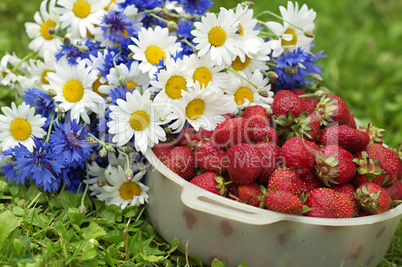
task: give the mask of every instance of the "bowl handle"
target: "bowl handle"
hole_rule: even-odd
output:
[[[262,225],[274,223],[283,220],[286,216],[279,213],[261,209],[220,196],[207,191],[194,185],[189,183],[182,187],[181,200],[188,208],[226,218],[250,224],[258,225]]]

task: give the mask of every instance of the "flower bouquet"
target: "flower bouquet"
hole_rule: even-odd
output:
[[[316,11],[289,1],[286,7],[280,6],[280,15],[267,10],[255,15],[252,2],[244,2],[231,9],[221,8],[218,13],[209,12],[211,1],[68,0],[44,0],[32,23],[26,23],[26,31],[31,40],[29,47],[33,53],[21,59],[14,54],[7,54],[1,60],[1,83],[16,91],[16,103],[1,108],[0,125],[1,170],[6,179],[27,185],[34,184],[45,192],[71,191],[83,193],[120,208],[142,205],[154,201],[148,195],[153,181],[143,182],[151,160],[153,172],[165,167],[164,175],[176,175],[185,183],[219,195],[218,202],[230,200],[252,210],[256,208],[293,217],[349,218],[384,213],[396,206],[402,198],[402,164],[397,152],[382,145],[382,130],[371,125],[361,126],[349,111],[346,102],[321,85],[322,73],[317,61],[325,56],[322,51],[313,52]],[[187,212],[184,216],[188,228],[193,216]],[[369,255],[363,259],[371,264],[378,258],[369,259]],[[395,227],[389,229],[388,239],[395,231]],[[224,232],[234,228],[223,225]]]

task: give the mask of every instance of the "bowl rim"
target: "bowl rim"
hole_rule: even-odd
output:
[[[387,211],[381,214],[371,215],[362,217],[346,218],[322,218],[284,214],[256,207],[235,201],[215,194],[192,184],[175,173],[162,163],[155,155],[150,148],[143,154],[153,169],[148,168],[147,173],[147,178],[150,172],[157,171],[182,188],[181,199],[184,205],[191,209],[229,219],[255,225],[264,225],[284,221],[301,223],[314,225],[331,226],[347,226],[368,225],[394,219],[402,219],[402,204]]]

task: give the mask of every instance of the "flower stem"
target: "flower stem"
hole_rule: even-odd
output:
[[[18,68],[22,63],[35,56],[36,56],[37,52],[32,52],[30,53],[23,58],[21,60],[18,64],[16,64],[12,70],[13,73],[15,73]]]
[[[249,83],[254,87],[257,89],[260,87],[254,83],[247,78],[241,75],[241,74],[234,70],[230,68],[226,68],[223,70],[229,71],[236,75],[242,79]]]

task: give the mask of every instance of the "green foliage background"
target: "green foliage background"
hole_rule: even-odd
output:
[[[320,60],[324,74],[324,85],[346,100],[351,112],[365,123],[371,122],[378,127],[386,129],[385,143],[395,147],[402,139],[402,54],[399,49],[402,42],[402,0],[341,0],[307,1],[298,2],[305,3],[317,12],[315,35],[316,51],[323,50],[328,57]],[[125,262],[122,254],[117,254],[119,242],[127,236],[122,232],[127,230],[131,233],[130,244],[144,247],[140,255],[143,266],[149,266],[153,260],[157,260],[166,256],[170,261],[184,263],[184,256],[174,252],[175,242],[168,244],[159,238],[140,211],[134,210],[133,220],[137,221],[128,229],[125,224],[131,219],[130,210],[122,212],[111,207],[101,214],[95,208],[91,215],[95,216],[98,224],[89,224],[89,217],[83,217],[77,212],[79,201],[69,203],[65,208],[57,201],[72,197],[63,194],[58,196],[41,196],[28,208],[24,203],[31,203],[37,193],[35,189],[12,185],[6,185],[0,179],[0,198],[8,200],[10,204],[5,206],[0,202],[0,215],[4,210],[12,210],[12,214],[6,213],[14,224],[7,225],[10,232],[17,227],[16,223],[22,224],[21,230],[14,231],[6,249],[0,245],[0,254],[7,255],[11,259],[19,253],[19,257],[36,257],[28,253],[43,251],[40,260],[48,261],[46,266],[61,266],[67,263],[78,263],[82,266],[96,266],[96,263],[121,264]],[[24,22],[33,21],[33,14],[38,10],[41,0],[0,0],[0,58],[7,52],[15,52],[20,58],[27,54],[29,40],[25,33]],[[402,266],[402,228],[400,224],[390,250],[380,266]],[[287,1],[279,0],[257,0],[255,6],[256,13],[265,9],[280,13],[278,7],[282,5],[286,6]],[[102,261],[93,261],[99,250],[96,244],[88,243],[91,237],[83,233],[90,230],[96,239],[102,240],[103,244],[110,242],[112,249],[102,252]],[[0,106],[8,105],[14,95],[8,88],[0,87]],[[218,11],[220,5],[232,9],[239,1],[215,1],[214,11]],[[38,212],[33,218],[37,222],[32,226],[25,220],[31,212]],[[103,230],[120,232],[116,236],[120,241],[113,245],[113,238]],[[56,236],[61,228],[67,228],[69,234]],[[62,222],[54,225],[45,224],[56,219]],[[91,260],[81,263],[83,255]],[[29,266],[25,264],[20,261],[17,266]],[[68,251],[62,248],[70,244]],[[95,206],[103,206],[98,201]],[[66,219],[66,213],[72,214]],[[43,205],[36,208],[36,203]],[[51,261],[52,257],[60,260]],[[127,246],[135,252],[134,247]],[[109,226],[114,222],[115,226]]]

